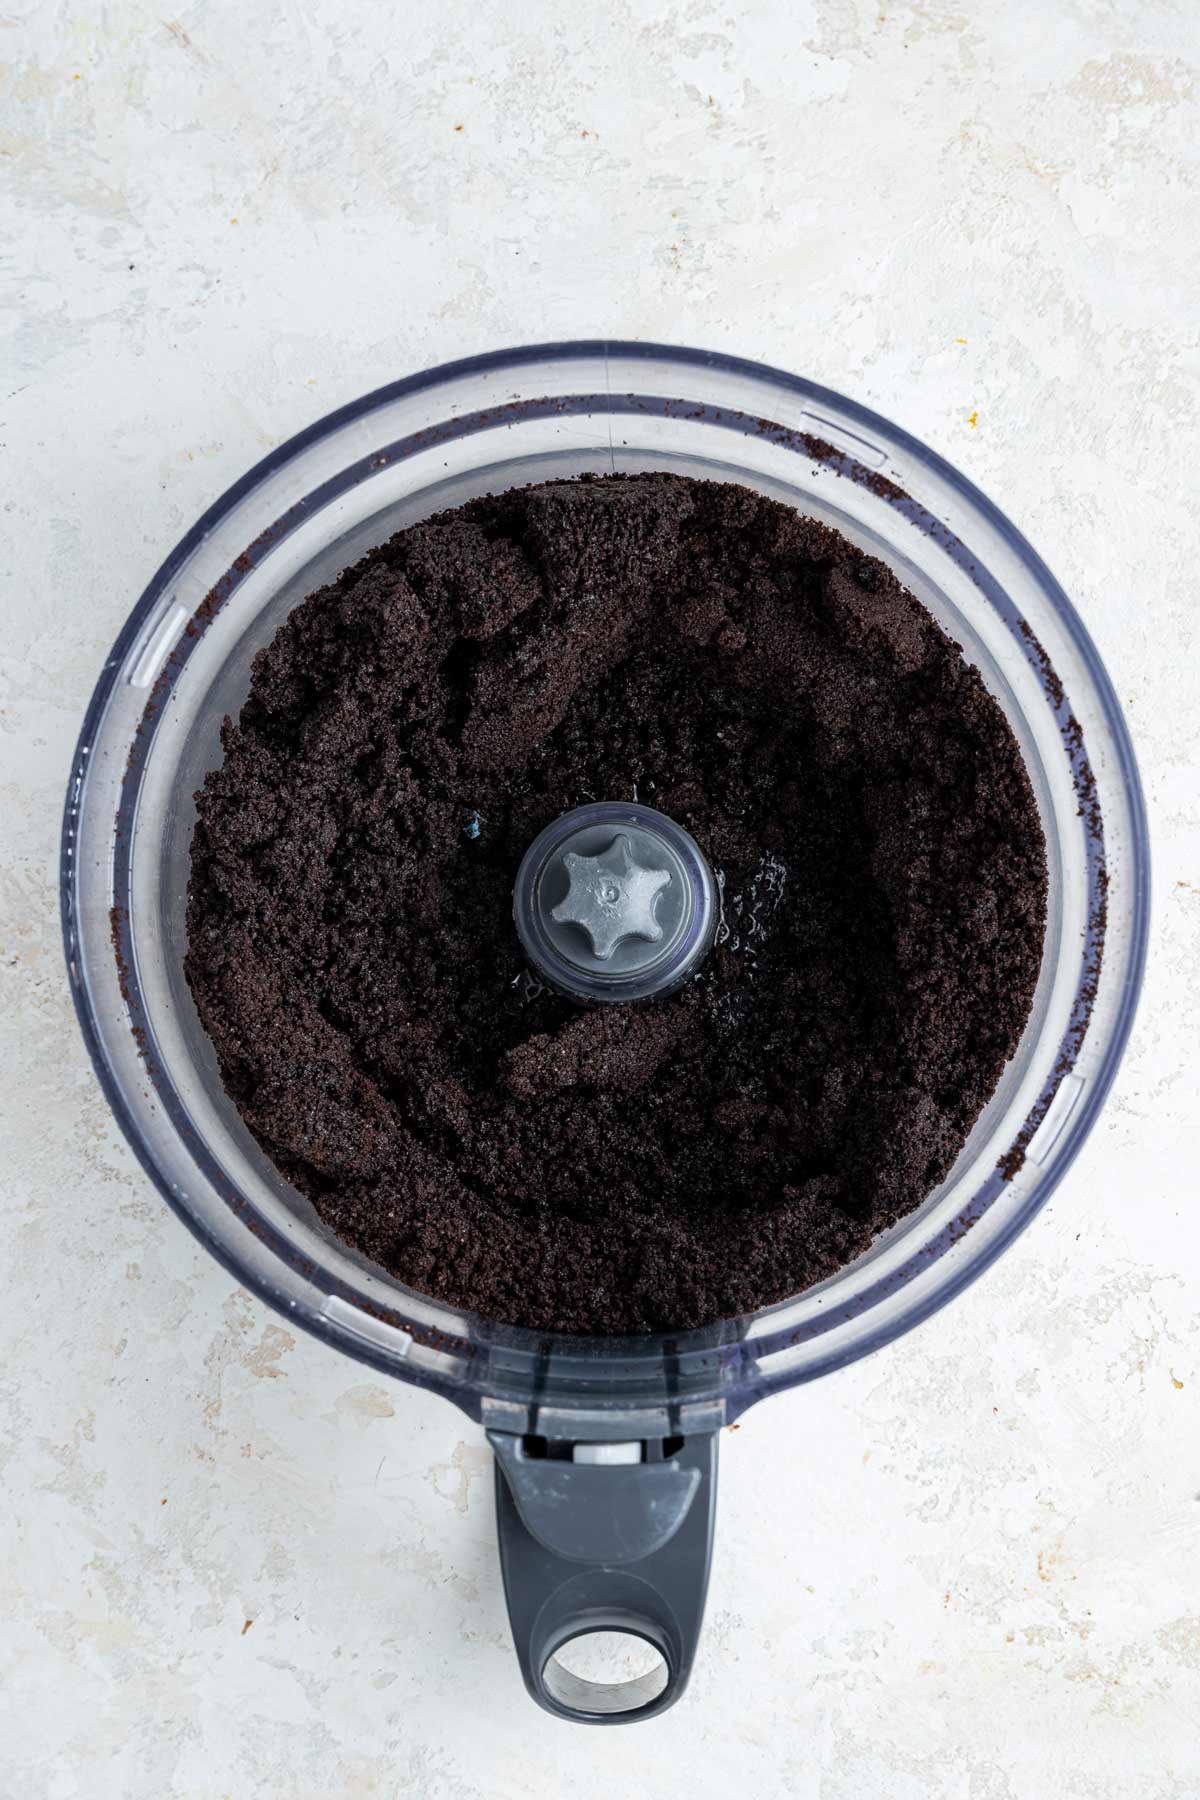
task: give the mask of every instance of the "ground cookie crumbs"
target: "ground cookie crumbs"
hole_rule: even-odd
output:
[[[1045,845],[1026,769],[1003,714],[958,650],[888,569],[824,526],[741,487],[652,475],[548,484],[486,498],[403,531],[297,608],[254,664],[251,694],[200,794],[189,891],[187,977],[229,1093],[261,1146],[336,1233],[414,1288],[493,1318],[548,1331],[616,1333],[693,1327],[790,1297],[852,1259],[945,1175],[1020,1038],[1039,972],[1046,902]],[[541,988],[524,967],[511,920],[511,886],[523,851],[548,821],[583,802],[639,798],[690,830],[719,874],[724,922],[701,974],[667,1001],[583,1010]]]

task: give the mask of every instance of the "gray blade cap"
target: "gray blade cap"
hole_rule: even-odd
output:
[[[716,888],[711,869],[691,835],[667,816],[639,802],[590,802],[555,820],[538,835],[522,859],[514,885],[513,916],[518,934],[535,973],[560,991],[582,1001],[621,1002],[647,999],[672,992],[692,973],[711,947],[718,914]]]
[[[557,923],[573,925],[586,934],[598,961],[608,962],[619,944],[632,937],[659,943],[664,933],[655,916],[661,891],[672,881],[671,869],[645,867],[636,860],[628,837],[621,833],[601,854],[590,856],[567,850],[562,859],[570,881],[566,897],[550,911]]]

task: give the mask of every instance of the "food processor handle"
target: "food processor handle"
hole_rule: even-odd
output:
[[[716,1495],[717,1433],[628,1443],[561,1443],[491,1430],[487,1435],[496,1455],[496,1501],[500,1556],[511,1627],[524,1680],[532,1697],[547,1711],[575,1722],[605,1724],[648,1718],[666,1710],[682,1695],[689,1676],[702,1620],[709,1573]],[[566,1668],[557,1655],[571,1640],[598,1631],[637,1635],[659,1653],[660,1663],[653,1671],[613,1685],[586,1680]]]

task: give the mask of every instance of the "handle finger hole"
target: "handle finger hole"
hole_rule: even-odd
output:
[[[560,1644],[544,1665],[541,1679],[546,1690],[559,1705],[576,1712],[609,1715],[640,1710],[656,1701],[669,1685],[670,1671],[667,1661],[655,1645],[638,1633],[612,1630],[582,1631]]]

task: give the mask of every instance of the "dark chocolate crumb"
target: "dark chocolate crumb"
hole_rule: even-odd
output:
[[[264,1148],[337,1233],[406,1282],[453,1305],[542,1330],[609,1333],[691,1327],[778,1301],[829,1275],[916,1204],[947,1171],[1018,1042],[1040,965],[1046,898],[1045,849],[1032,791],[1012,732],[975,671],[889,570],[822,525],[740,487],[656,475],[555,483],[485,499],[403,531],[296,609],[255,663],[250,697],[200,795],[189,899],[188,979],[232,1098]],[[580,1011],[528,978],[511,925],[511,883],[522,852],[545,823],[583,801],[636,795],[685,824],[721,873],[724,919],[710,962],[682,993],[642,1008]]]

